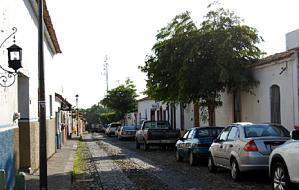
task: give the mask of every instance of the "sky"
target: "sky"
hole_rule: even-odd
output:
[[[143,65],[146,55],[150,54],[158,30],[167,25],[175,15],[179,14],[185,11],[190,11],[192,19],[199,25],[208,11],[207,5],[213,1],[209,0],[98,0],[86,0],[82,1],[76,0],[69,1],[53,0],[48,0],[47,5],[56,33],[57,37],[63,53],[53,57],[61,66],[62,70],[67,71],[61,78],[61,93],[75,106],[75,95],[79,94],[79,108],[87,108],[99,102],[104,97],[106,89],[106,83],[104,74],[104,59],[107,54],[108,58],[108,79],[109,89],[114,88],[129,78],[134,82],[141,97],[143,97],[142,93],[146,87],[146,75],[138,69],[138,65]],[[299,28],[299,2],[295,0],[273,0],[269,1],[253,0],[222,0],[221,6],[235,11],[237,15],[244,19],[244,23],[257,29],[265,41],[258,46],[269,55],[280,52],[285,51],[285,34]]]

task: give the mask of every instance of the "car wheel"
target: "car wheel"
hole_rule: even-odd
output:
[[[136,149],[140,149],[140,144],[136,138]]]
[[[231,162],[231,176],[234,181],[236,181],[240,180],[241,173],[240,172],[238,164],[236,160],[237,159],[233,159]]]
[[[197,159],[192,151],[190,151],[189,156],[189,162],[190,166],[194,166],[197,165],[198,161],[197,163]]]
[[[180,154],[178,149],[176,149],[176,161],[178,162],[182,162],[183,160],[183,158]]]
[[[275,190],[286,190],[290,189],[290,180],[287,169],[286,168],[284,164],[280,162],[278,162],[274,164],[272,179],[272,189]]]
[[[217,171],[217,167],[214,162],[212,155],[209,155],[208,160],[208,169],[210,173],[215,173]]]

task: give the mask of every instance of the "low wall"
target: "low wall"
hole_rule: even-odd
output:
[[[7,188],[8,190],[12,190],[13,189],[14,177],[14,157],[13,138],[13,130],[11,129],[8,130],[0,132],[0,169],[4,169],[6,174],[6,178]]]

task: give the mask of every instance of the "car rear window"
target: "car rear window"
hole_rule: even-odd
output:
[[[136,126],[125,126],[124,125],[123,130],[136,130]]]
[[[169,123],[165,122],[147,122],[144,124],[144,128],[147,129],[166,129],[170,128],[170,127]]]
[[[195,138],[206,137],[216,137],[220,134],[223,129],[224,128],[220,128],[220,127],[218,128],[211,128],[199,129],[196,131]]]
[[[255,137],[265,137],[269,136],[278,137],[290,137],[290,135],[289,131],[282,126],[276,125],[250,125],[244,127],[245,135],[246,138]]]

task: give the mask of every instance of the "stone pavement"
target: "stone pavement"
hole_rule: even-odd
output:
[[[48,166],[48,190],[69,190],[71,186],[71,177],[73,169],[74,154],[75,154],[77,146],[78,139],[69,139],[62,147],[62,149],[58,150],[57,151],[47,162]],[[39,190],[39,170],[32,175],[27,175],[26,178],[26,189],[29,190]]]
[[[89,141],[91,142],[86,142],[86,144],[90,151],[95,162],[98,171],[100,176],[103,187],[104,190],[134,190],[138,189],[135,184],[132,183],[122,171],[114,162],[111,156],[108,155],[105,150],[100,147],[99,146],[96,142],[97,141]],[[90,134],[85,136],[85,140],[91,139],[91,135]]]

